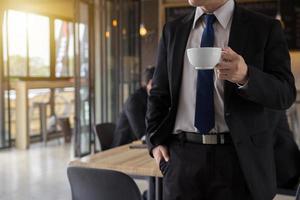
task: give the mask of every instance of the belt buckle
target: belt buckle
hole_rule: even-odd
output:
[[[218,144],[217,135],[202,135],[202,138],[203,144]]]
[[[225,144],[225,136],[226,135],[222,134],[220,136],[220,142],[221,144]]]

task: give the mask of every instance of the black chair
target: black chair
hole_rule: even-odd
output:
[[[94,129],[94,131],[97,135],[101,145],[101,149],[103,150],[107,150],[107,149],[111,148],[111,147],[113,140],[113,136],[116,126],[114,123],[100,123],[102,124],[98,124],[93,127]]]
[[[60,128],[62,133],[63,133],[64,137],[65,144],[66,143],[70,143],[71,141],[72,133],[72,129],[70,123],[70,121],[68,117],[61,117],[57,119],[57,123]]]
[[[300,182],[296,193],[296,199],[294,200],[300,200]]]
[[[68,176],[71,187],[72,196],[72,200],[141,200],[141,195],[139,190],[135,182],[127,175],[123,173],[115,171],[86,168],[76,167],[68,167],[67,172]]]

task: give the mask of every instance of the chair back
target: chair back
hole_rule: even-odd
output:
[[[69,118],[67,117],[61,117],[63,118],[58,118],[57,122],[59,127],[60,127],[63,134],[65,138],[65,142],[67,143],[71,141],[72,131]]]
[[[107,150],[107,149],[111,148],[111,147],[113,140],[113,136],[116,126],[114,123],[102,123],[94,126],[94,132],[96,133],[101,145],[101,149],[103,150]]]
[[[115,171],[77,167],[68,167],[67,172],[68,176],[71,187],[72,196],[72,200],[134,200],[141,200],[141,194],[136,184],[131,177],[123,173]]]

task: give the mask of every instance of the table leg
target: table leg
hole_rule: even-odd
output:
[[[155,200],[155,194],[156,190],[155,183],[155,177],[149,177],[148,180],[148,185],[149,183],[148,187],[147,200]]]
[[[155,177],[155,200],[162,200],[162,178],[159,177]]]

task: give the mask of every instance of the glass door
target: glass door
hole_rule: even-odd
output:
[[[76,119],[75,128],[75,156],[80,157],[91,153],[92,135],[92,99],[93,83],[91,79],[92,70],[91,64],[92,58],[91,58],[93,46],[91,44],[92,23],[91,21],[92,5],[87,1],[79,0],[75,2],[77,10],[76,14],[77,12],[75,27],[75,40],[76,58],[75,81],[75,87],[76,103],[75,110],[76,114],[75,121]]]
[[[103,0],[103,6],[101,12],[101,19],[102,41],[101,46],[102,54],[101,71],[96,76],[99,80],[100,87],[98,96],[98,102],[100,102],[99,117],[101,122],[116,122],[126,100],[140,85],[141,71],[141,52],[140,48],[141,42],[141,38],[139,33],[140,25],[140,5],[141,1],[133,0]]]
[[[0,9],[0,29],[1,27],[0,36],[0,149],[2,148],[6,148],[11,146],[10,141],[10,108],[9,110],[10,106],[9,107],[10,101],[10,94],[8,86],[9,86],[8,82],[5,78],[4,75],[7,70],[7,60],[3,58],[5,58],[6,47],[4,38],[7,33],[6,24],[6,19],[4,10]]]

